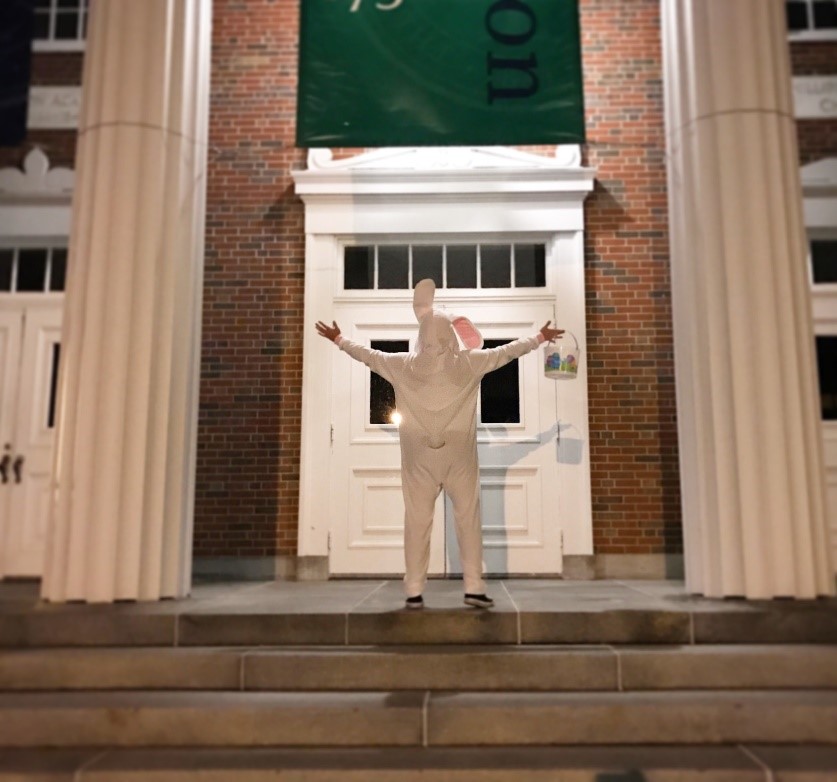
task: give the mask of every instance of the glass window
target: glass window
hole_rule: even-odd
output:
[[[837,282],[837,240],[814,240],[810,242],[811,251],[812,273],[814,283],[820,284]]]
[[[476,245],[448,245],[447,249],[447,288],[477,288],[476,264]]]
[[[815,0],[813,4],[814,29],[830,29],[837,28],[837,2],[834,0]]]
[[[374,246],[352,246],[344,248],[344,288],[348,290],[357,289],[366,290],[374,288]]]
[[[837,420],[837,336],[816,336],[816,346],[822,414],[822,420]]]
[[[520,403],[519,370],[518,360],[515,360],[484,376],[481,382],[480,391],[480,420],[482,424],[495,423],[501,424],[520,423]],[[484,348],[493,348],[509,343],[512,339],[495,340],[485,340]]]
[[[482,288],[511,288],[511,261],[512,245],[480,245],[480,271]]]
[[[18,251],[18,266],[16,291],[21,292],[41,292],[45,290],[48,250],[44,249],[28,249]]]
[[[384,245],[378,247],[378,289],[409,289],[409,247],[397,245],[389,246]]]
[[[441,289],[444,285],[443,276],[443,247],[439,245],[420,245],[412,247],[413,265],[413,285],[423,279],[432,279],[437,287]]]
[[[67,250],[61,249],[54,249],[52,253],[50,268],[50,279],[49,290],[53,292],[59,292],[64,290],[65,286],[67,255]]]
[[[515,279],[514,283],[516,287],[546,287],[545,262],[545,244],[515,244],[514,249],[514,257]]]
[[[0,291],[12,291],[12,279],[14,260],[14,251],[10,249],[0,249]]]
[[[805,30],[809,28],[808,13],[808,3],[804,0],[789,0],[786,3],[786,12],[788,31],[794,31]]]
[[[47,419],[47,428],[53,428],[55,424],[55,414],[56,404],[58,375],[60,360],[60,351],[61,347],[59,343],[54,343],[51,368],[50,385],[50,392]]]
[[[370,424],[393,424],[392,415],[396,410],[394,389],[391,384],[375,372],[370,372],[370,399],[369,420]],[[406,352],[410,349],[408,340],[371,340],[372,349],[390,353]]]
[[[35,29],[34,34],[35,40],[41,41],[70,42],[79,42],[85,39],[89,0],[35,0]]]

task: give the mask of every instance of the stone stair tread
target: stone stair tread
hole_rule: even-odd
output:
[[[685,746],[633,746],[454,748],[257,749],[154,749],[0,750],[0,782],[27,780],[42,782],[84,782],[92,780],[191,782],[198,774],[204,782],[274,782],[281,775],[282,782],[442,782],[506,782],[511,778],[525,782],[556,782],[556,770],[571,773],[572,782],[601,782],[604,778],[640,779],[655,782],[763,782],[768,769],[778,781],[821,782],[833,781],[837,762],[837,748],[817,746],[781,746],[759,745],[735,747]]]
[[[275,647],[135,647],[63,648],[0,650],[0,691],[141,689],[194,690],[407,690],[411,689],[524,690],[571,690],[760,689],[837,687],[837,646],[795,645],[678,646],[612,647],[601,645],[577,646],[450,646],[360,647],[347,646]]]
[[[837,690],[817,691],[702,691],[562,693],[362,692],[89,692],[0,694],[0,745],[9,747],[58,746],[353,746],[429,745],[433,746],[673,743],[703,744],[746,743],[837,743]]]

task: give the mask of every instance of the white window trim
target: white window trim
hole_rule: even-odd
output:
[[[32,45],[32,50],[36,53],[80,52],[86,51],[86,40],[60,40],[34,39]]]

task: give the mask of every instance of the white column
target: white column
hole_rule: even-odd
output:
[[[834,593],[828,554],[823,465],[813,334],[807,280],[806,253],[784,5],[780,0],[662,0],[674,329],[687,588],[706,596],[787,597],[807,598]]]
[[[83,82],[83,90],[59,391],[54,485],[42,597],[52,601],[79,600],[157,599],[188,594],[191,578],[191,539],[198,390],[210,55],[211,0],[96,0],[91,6]]]

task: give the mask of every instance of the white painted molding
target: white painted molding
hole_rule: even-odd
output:
[[[581,168],[581,151],[579,145],[562,145],[557,147],[553,158],[529,153],[510,147],[394,147],[377,149],[346,158],[334,160],[331,148],[316,148],[309,150],[307,162],[309,171],[339,170],[357,170],[417,171],[534,168],[532,169]]]
[[[31,129],[78,129],[81,106],[81,86],[64,86],[60,87],[44,86],[34,86],[30,88],[27,126]]]
[[[73,170],[59,167],[51,169],[48,158],[42,150],[36,147],[31,150],[25,158],[22,171],[15,167],[0,169],[0,199],[7,201],[13,200],[17,201],[35,198],[70,200],[74,188],[75,174]]]
[[[797,76],[792,79],[795,116],[799,119],[825,119],[837,117],[837,75],[817,76]]]
[[[813,191],[832,190],[837,196],[837,157],[829,157],[801,167],[800,172],[803,190],[807,194]],[[834,221],[837,222],[837,215]]]

